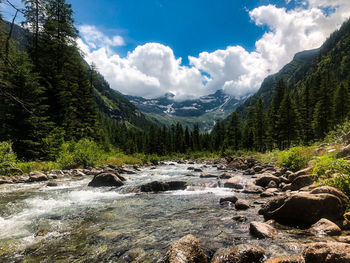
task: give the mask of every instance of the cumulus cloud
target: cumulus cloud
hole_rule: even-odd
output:
[[[180,58],[176,58],[171,48],[157,43],[149,43],[138,47],[123,58],[112,51],[111,47],[124,45],[124,39],[119,36],[109,38],[92,26],[83,26],[79,29],[83,38],[77,41],[88,61],[96,64],[99,70],[110,83],[112,88],[116,89],[126,94],[151,98],[161,96],[167,92],[173,92],[178,100],[209,94],[219,89],[223,89],[226,93],[241,97],[251,94],[257,90],[266,76],[276,72],[292,59],[295,53],[308,49],[318,48],[332,32],[340,26],[342,22],[350,16],[350,0],[308,0],[300,3],[293,9],[279,8],[274,5],[261,6],[249,11],[250,19],[258,26],[263,26],[268,28],[264,35],[256,41],[254,52],[249,52],[241,46],[230,46],[225,49],[212,52],[202,52],[197,57],[189,56],[190,66],[183,66]]]

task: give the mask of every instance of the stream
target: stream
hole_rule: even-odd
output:
[[[211,166],[205,167],[201,164],[166,164],[155,167],[156,169],[144,168],[136,174],[124,175],[127,180],[122,188],[92,188],[87,186],[93,177],[59,179],[59,187],[47,187],[47,183],[4,185],[0,186],[0,262],[157,262],[166,252],[173,242],[188,234],[196,236],[209,257],[219,248],[245,243],[257,245],[265,249],[269,256],[298,255],[304,243],[321,240],[309,235],[303,230],[277,225],[279,233],[275,239],[258,240],[249,234],[249,221],[263,221],[262,216],[257,215],[261,203],[265,200],[258,195],[235,192],[231,189],[219,187],[217,178],[199,178],[200,173],[187,170],[189,166],[200,168],[205,172],[218,175],[224,173]],[[155,180],[160,181],[180,180],[188,182],[189,186],[184,190],[159,193],[138,193],[137,188],[141,185]],[[233,195],[248,201],[253,207],[244,211],[237,211],[232,207],[219,205],[219,198]],[[238,173],[235,175],[243,180],[254,180],[249,176]],[[233,219],[236,215],[248,218],[245,222],[238,222]]]

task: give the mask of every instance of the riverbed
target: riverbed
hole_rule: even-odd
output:
[[[255,194],[246,194],[221,187],[224,181],[213,178],[200,178],[200,172],[188,171],[189,167],[199,168],[208,173],[220,175],[224,172],[210,165],[166,163],[155,168],[143,168],[135,174],[123,175],[127,180],[124,186],[119,188],[104,187],[100,188],[92,188],[87,186],[92,177],[58,179],[59,187],[48,187],[47,182],[28,184],[4,185],[0,186],[0,262],[157,262],[166,252],[173,242],[188,234],[196,236],[209,258],[219,248],[245,243],[261,246],[267,251],[267,257],[299,254],[304,243],[323,240],[328,238],[313,237],[303,230],[277,225],[278,234],[276,238],[259,240],[249,234],[249,222],[254,221],[263,221],[263,217],[257,214],[261,204],[267,200]],[[161,193],[141,193],[137,190],[143,184],[154,181],[172,181],[175,180],[187,181],[188,185],[187,190],[173,191]],[[238,211],[229,206],[221,206],[219,202],[220,198],[234,195],[249,202],[251,206],[248,210]],[[235,176],[244,180],[255,180],[250,176],[236,172]],[[242,222],[235,220],[237,216],[247,219]]]

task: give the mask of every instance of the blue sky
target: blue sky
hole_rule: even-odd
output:
[[[243,97],[253,93],[259,88],[261,83],[266,76],[277,71],[292,59],[295,53],[308,49],[318,48],[333,31],[339,27],[344,20],[350,16],[350,0],[188,0],[69,0],[73,7],[76,24],[81,34],[78,44],[89,63],[93,62],[109,82],[113,88],[127,94],[151,98],[160,96],[167,92],[173,92],[178,100],[193,98],[212,93],[220,89],[236,97]],[[10,16],[12,12],[7,5],[1,7],[5,15]],[[20,5],[20,0],[11,0],[15,4]]]

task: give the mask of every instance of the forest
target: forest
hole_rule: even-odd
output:
[[[192,127],[184,127],[180,124],[160,127],[141,117],[134,122],[122,117],[138,110],[129,105],[126,111],[120,110],[117,117],[109,115],[104,100],[107,96],[122,104],[127,105],[124,98],[110,89],[108,84],[97,71],[94,65],[87,65],[76,43],[79,33],[74,23],[72,6],[64,0],[26,0],[24,10],[17,9],[15,14],[22,13],[26,19],[22,26],[26,29],[19,39],[14,36],[14,23],[1,20],[0,101],[0,141],[9,142],[18,158],[22,160],[56,160],[64,142],[77,142],[82,139],[92,140],[103,150],[119,149],[127,154],[142,153],[147,154],[168,155],[173,153],[212,152],[225,155],[241,150],[265,152],[275,149],[284,149],[298,145],[309,145],[324,138],[326,134],[349,118],[349,106],[350,66],[349,60],[350,22],[345,22],[341,28],[330,36],[320,50],[311,65],[301,77],[291,86],[283,77],[271,88],[273,96],[266,98],[259,97],[251,99],[248,107],[241,111],[233,112],[227,120],[217,121],[211,133],[202,133],[196,124]]]

